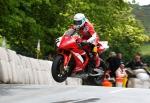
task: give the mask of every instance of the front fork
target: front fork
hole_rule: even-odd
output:
[[[67,71],[68,71],[69,66],[68,66],[71,59],[72,55],[71,53],[67,54],[66,55],[63,51],[58,54],[62,55],[64,58],[64,70]]]
[[[74,59],[76,64],[74,65],[76,66],[71,69],[75,68],[74,69],[74,72],[78,71],[80,68],[83,70],[83,68],[84,70],[89,61],[89,59],[87,55],[83,55],[85,56],[85,61],[84,61],[82,56],[78,53],[72,51],[69,53],[63,53],[66,51],[61,51],[63,52],[58,53],[64,57],[64,70],[68,72],[69,70],[69,62],[71,61],[72,55]]]

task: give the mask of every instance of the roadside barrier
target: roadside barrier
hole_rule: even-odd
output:
[[[17,54],[15,53],[17,52],[1,47],[0,48],[0,83],[20,84],[40,84],[57,85],[82,85],[82,80],[79,78],[68,78],[65,82],[61,83],[58,83],[54,81],[51,74],[51,70],[52,62],[50,61],[36,59],[27,57]]]
[[[128,83],[128,87],[135,88],[150,88],[150,77],[146,72],[144,69],[135,69],[137,70],[133,70],[134,75],[136,75],[136,78],[129,78]]]

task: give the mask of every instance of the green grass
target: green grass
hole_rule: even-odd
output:
[[[142,55],[146,55],[150,56],[150,44],[146,44],[142,46],[141,49],[141,53]]]
[[[141,47],[141,52],[144,63],[145,63],[149,66],[148,69],[150,72],[150,43],[148,44],[146,44]]]

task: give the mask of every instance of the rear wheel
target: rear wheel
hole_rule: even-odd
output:
[[[97,77],[99,76],[96,77],[90,76],[85,79],[83,79],[83,85],[89,85],[100,86],[102,82],[103,78],[104,77]]]
[[[91,79],[93,83],[93,84],[97,85],[101,85],[103,78],[103,76],[98,76],[96,77],[91,77]]]
[[[52,72],[52,76],[56,82],[60,82],[60,83],[66,80],[67,78],[67,71],[64,70],[64,59],[62,55],[58,55],[58,57],[57,55],[53,61],[51,72]]]
[[[101,85],[102,82],[104,78],[104,74],[101,75],[93,77],[90,77],[91,82],[95,85]],[[104,71],[102,72],[104,73],[107,67],[104,61],[101,59],[100,66],[100,70]]]

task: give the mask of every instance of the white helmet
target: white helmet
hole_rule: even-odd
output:
[[[75,13],[74,19],[74,23],[77,27],[78,29],[84,25],[86,21],[85,15],[81,13],[77,13],[76,15]]]

